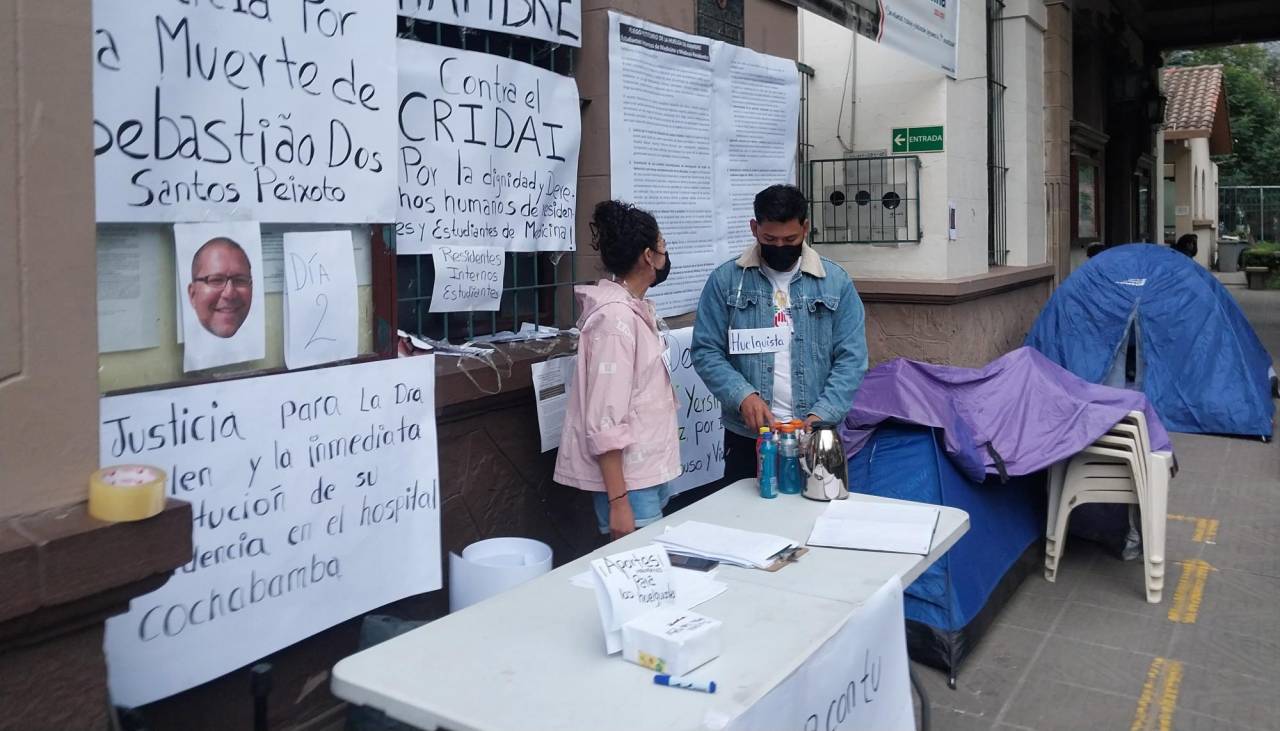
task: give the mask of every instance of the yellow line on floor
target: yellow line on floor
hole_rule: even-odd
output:
[[[1183,670],[1183,665],[1181,661],[1171,660],[1166,664],[1160,702],[1158,722],[1160,731],[1171,731]]]
[[[1220,523],[1218,519],[1210,519],[1205,541],[1207,543],[1215,543]]]
[[[1168,618],[1171,622],[1190,624],[1197,622],[1199,609],[1202,603],[1209,573],[1215,570],[1209,563],[1201,559],[1178,562],[1182,570],[1168,614]]]
[[[1181,661],[1155,657],[1148,668],[1146,679],[1139,697],[1130,731],[1171,731],[1183,674],[1183,665]]]
[[[1195,531],[1192,538],[1193,542],[1204,542],[1208,527],[1208,519],[1202,518],[1197,518],[1196,520]]]
[[[1167,519],[1171,521],[1195,523],[1192,541],[1200,543],[1214,543],[1221,522],[1217,519],[1176,514],[1167,514]]]
[[[1156,684],[1161,675],[1166,660],[1161,657],[1157,657],[1152,660],[1147,673],[1147,677],[1139,697],[1134,719],[1129,731],[1148,731],[1150,718],[1150,708],[1155,695]]]

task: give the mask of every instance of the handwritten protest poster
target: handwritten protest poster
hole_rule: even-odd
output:
[[[97,220],[103,222],[254,220],[280,223],[322,221],[367,222],[390,221],[394,215],[395,106],[397,89],[395,49],[390,40],[396,13],[391,3],[342,0],[175,2],[171,0],[94,0],[94,134]]]
[[[693,368],[691,354],[692,327],[662,332],[666,354],[666,360],[677,402],[677,426],[681,455],[682,473],[671,482],[672,493],[676,494],[720,480],[724,474],[724,432],[719,401],[714,397]],[[542,452],[559,447],[563,428],[564,414],[573,384],[573,377],[577,355],[534,364],[532,370]]]
[[[714,397],[693,368],[691,355],[692,327],[663,332],[663,338],[668,351],[668,365],[677,400],[677,426],[680,440],[682,472],[671,484],[673,494],[711,483],[724,477],[724,431],[721,420],[721,406],[719,401]]]
[[[178,224],[173,227],[176,250],[177,294],[184,344],[184,371],[189,372],[265,358],[265,293],[261,282],[263,269],[259,224],[251,222],[230,222],[209,224]]]
[[[491,247],[476,247],[445,245],[438,245],[432,250],[435,274],[430,312],[498,311],[502,293],[506,258],[503,249]]]
[[[358,323],[357,280],[352,236],[349,231],[291,232],[283,235],[285,290],[284,317],[285,361],[288,368],[293,369],[353,358],[358,354]]]
[[[579,100],[575,79],[511,59],[399,39],[399,123],[397,249],[399,254],[426,254],[437,244],[493,246],[511,251],[574,251],[578,153],[581,135]]]
[[[777,729],[799,729],[805,731],[820,731],[824,729],[875,729],[879,731],[913,731],[916,727],[910,692],[901,581],[895,576],[852,613],[841,628],[788,677],[729,724],[728,731],[773,731]]]
[[[138,706],[196,686],[367,610],[441,586],[440,520],[433,355],[103,398],[100,410],[100,464],[145,463],[168,472],[167,495],[192,503],[194,551],[190,561],[157,591],[134,599],[127,613],[108,620],[105,640],[112,700],[117,705]]]
[[[581,47],[581,0],[487,0],[483,2],[460,2],[456,0],[398,0],[399,14],[416,18],[452,25],[524,36],[577,47]]]

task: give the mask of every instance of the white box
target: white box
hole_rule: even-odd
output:
[[[650,611],[622,625],[623,657],[627,660],[658,672],[673,675],[683,675],[719,656],[721,648],[720,628],[722,623],[718,620],[674,607],[664,607]]]

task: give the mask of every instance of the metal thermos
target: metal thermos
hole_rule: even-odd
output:
[[[843,445],[835,423],[819,422],[812,425],[812,431],[800,442],[801,465],[805,474],[803,497],[825,501],[847,499],[849,492],[847,461]]]

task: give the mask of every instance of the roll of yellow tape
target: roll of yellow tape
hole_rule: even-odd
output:
[[[90,476],[89,512],[92,517],[105,521],[120,522],[143,520],[159,514],[163,508],[165,501],[166,472],[158,468],[144,465],[119,465],[98,470]]]

